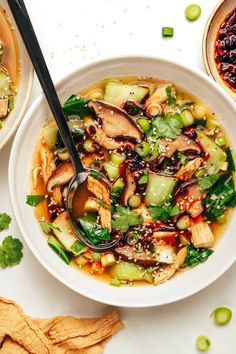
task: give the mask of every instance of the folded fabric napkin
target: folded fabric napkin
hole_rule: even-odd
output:
[[[114,311],[107,315],[96,318],[78,318],[71,316],[60,316],[49,319],[37,319],[26,316],[21,308],[13,301],[0,297],[0,354],[24,354],[28,353],[39,354],[98,354],[102,353],[106,340],[124,326],[119,318],[118,312]]]

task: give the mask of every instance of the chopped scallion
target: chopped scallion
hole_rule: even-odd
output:
[[[196,348],[200,351],[204,351],[208,350],[211,344],[210,340],[205,336],[201,336],[203,335],[196,337]]]
[[[232,312],[229,308],[225,307],[219,307],[215,309],[211,314],[214,318],[215,323],[218,325],[224,325],[228,323],[231,320],[232,316]]]
[[[201,13],[201,7],[199,5],[195,4],[190,4],[190,6],[189,4],[185,10],[185,14],[186,18],[190,21],[194,21],[198,19],[200,17]]]
[[[170,27],[163,27],[162,30],[162,36],[165,37],[173,37],[174,33],[174,28]]]

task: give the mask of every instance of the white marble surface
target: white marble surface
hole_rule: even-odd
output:
[[[186,22],[183,9],[189,4],[189,0],[139,0],[99,0],[93,1],[63,0],[25,0],[54,80],[58,80],[74,69],[94,59],[109,56],[127,54],[144,54],[159,55],[203,69],[201,53],[201,43],[205,22],[218,0],[196,0],[202,6],[202,17],[194,23]],[[220,354],[235,354],[236,299],[236,264],[219,279],[203,291],[183,301],[163,307],[148,309],[119,309],[126,328],[112,338],[104,351],[108,354],[131,353],[191,354],[196,353],[194,342],[196,337],[201,334],[208,335],[213,343],[209,353]],[[29,315],[44,317],[59,314],[69,314],[85,316],[93,316],[109,310],[108,306],[91,301],[71,291],[52,277],[38,262],[24,243],[24,259],[20,265],[12,269],[0,270],[0,294],[17,301]],[[10,229],[0,234],[0,241],[5,236],[10,234],[23,239],[15,222],[9,198],[7,175],[8,160],[11,146],[11,141],[0,153],[0,212],[7,211],[13,218]],[[208,314],[216,307],[222,305],[229,306],[235,313],[230,325],[220,328],[215,326]],[[174,26],[175,34],[173,39],[161,39],[161,26]],[[37,80],[35,80],[31,102],[40,91]]]

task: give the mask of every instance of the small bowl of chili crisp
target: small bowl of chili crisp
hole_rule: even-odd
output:
[[[235,0],[223,0],[215,8],[209,18],[206,25],[203,38],[203,59],[207,73],[225,89],[231,96],[236,101],[236,4]]]

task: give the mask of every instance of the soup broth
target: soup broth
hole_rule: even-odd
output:
[[[74,234],[67,215],[65,201],[68,185],[75,172],[54,121],[50,119],[42,130],[35,152],[32,169],[32,186],[31,205],[35,205],[35,215],[46,235],[49,246],[67,263],[89,274],[114,286],[140,284],[160,285],[182,271],[206,261],[212,254],[219,238],[227,224],[233,207],[236,203],[233,175],[235,168],[231,150],[225,133],[218,118],[211,109],[195,97],[173,83],[144,77],[121,77],[106,79],[70,96],[63,106],[64,113],[68,119],[68,124],[84,167],[91,171],[86,182],[77,189],[73,202],[73,212],[85,235],[94,245],[95,250],[89,249]],[[96,251],[96,246],[117,238],[121,241],[107,252]],[[109,182],[104,182],[103,175]]]

